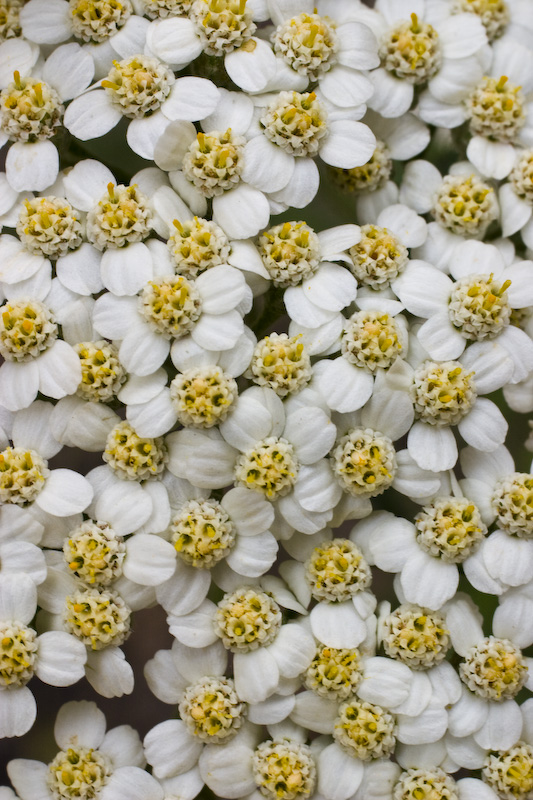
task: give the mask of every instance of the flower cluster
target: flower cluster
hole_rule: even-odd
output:
[[[533,15],[528,0],[376,0],[372,7],[352,0],[0,0],[0,147],[6,148],[0,188],[0,738],[22,737],[39,724],[33,678],[58,688],[86,680],[95,696],[135,702],[141,681],[170,710],[137,732],[129,723],[110,728],[94,700],[70,700],[59,707],[53,731],[58,750],[46,762],[11,758],[1,800],[194,800],[203,790],[233,800],[532,800],[533,780],[533,469],[518,414],[533,413]],[[143,623],[148,612],[165,617],[171,646],[160,649]]]

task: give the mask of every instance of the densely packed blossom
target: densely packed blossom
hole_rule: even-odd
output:
[[[527,0],[0,0],[0,346],[0,739],[10,739],[0,800],[194,800],[196,796],[244,800],[531,800],[533,796],[533,265],[533,4]]]

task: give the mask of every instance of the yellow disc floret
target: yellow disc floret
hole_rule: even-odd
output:
[[[383,67],[397,77],[417,85],[422,84],[435,75],[440,66],[442,57],[441,48],[437,32],[431,25],[418,19],[416,14],[411,13],[411,22],[404,22],[386,33],[382,38],[379,48],[379,53]]]
[[[527,664],[519,648],[507,639],[500,639],[490,636],[477,645],[473,646],[467,653],[464,661],[459,668],[460,677],[472,692],[483,698],[499,702],[515,697],[527,680],[528,672]]]
[[[234,652],[247,652],[272,643],[278,634],[282,621],[281,611],[275,600],[268,593],[245,587],[226,594],[218,604],[214,622],[215,633],[222,641],[225,647]]]
[[[311,380],[311,364],[310,357],[299,335],[291,337],[284,333],[280,334],[273,333],[259,341],[254,350],[250,367],[253,381],[260,386],[267,386],[275,391],[279,396],[284,397],[288,394],[297,392]]]
[[[19,73],[15,70],[14,79],[0,94],[0,129],[10,140],[33,143],[49,139],[56,133],[56,128],[61,124],[64,108],[56,91],[44,81],[29,77],[21,78]]]
[[[44,487],[46,480],[50,474],[45,460],[35,451],[8,447],[0,453],[0,502],[24,506],[32,502]]]
[[[73,31],[75,36],[83,41],[100,43],[117,33],[129,18],[133,10],[130,0],[69,0]]]
[[[361,656],[357,649],[341,649],[319,646],[315,656],[304,674],[304,683],[306,687],[320,696],[335,700],[344,700],[353,695],[362,678],[363,670]]]
[[[456,361],[436,362],[427,361],[415,371],[412,392],[416,415],[423,421],[436,426],[449,425],[455,425],[467,414],[475,400],[477,395],[472,373],[467,373],[462,364]]]
[[[193,0],[189,13],[189,17],[196,25],[197,33],[204,46],[204,51],[210,56],[221,56],[231,52],[236,48],[247,45],[256,28],[252,18],[252,10],[247,5],[247,0]],[[251,46],[256,44],[252,41]]]
[[[413,669],[428,669],[440,663],[445,658],[450,645],[450,637],[445,625],[445,618],[440,612],[407,603],[400,606],[383,620],[380,635],[385,652],[392,658],[400,660]]]
[[[6,302],[0,309],[0,353],[7,361],[29,361],[37,357],[51,346],[56,339],[58,330],[52,312],[37,300],[20,298],[13,301]]]
[[[82,241],[82,228],[79,213],[75,211],[66,199],[52,196],[26,199],[22,205],[16,227],[17,233],[27,250],[38,255],[43,255],[54,259],[67,254],[69,250],[78,248]]]
[[[348,754],[363,761],[385,757],[391,753],[395,745],[395,724],[393,716],[379,706],[353,698],[340,706],[334,728],[333,737]]]
[[[112,772],[112,765],[107,756],[97,750],[80,747],[70,748],[66,751],[60,751],[49,765],[46,780],[49,791],[56,800],[92,800],[99,797],[102,789],[107,783]]]
[[[177,274],[190,278],[194,278],[200,273],[215,266],[228,263],[230,248],[228,238],[222,229],[213,222],[197,217],[183,223],[174,219],[174,231],[166,242],[175,265]]]
[[[178,419],[183,425],[205,428],[210,428],[224,420],[237,397],[238,391],[236,381],[217,366],[203,367],[193,368],[177,375],[170,384],[170,394],[173,405],[178,415]]]
[[[533,475],[526,473],[514,473],[502,479],[496,484],[491,499],[492,507],[497,516],[498,523],[508,534],[523,538],[531,538],[533,534]]]
[[[526,122],[525,105],[525,100],[520,87],[508,83],[507,76],[502,76],[498,79],[486,77],[482,82],[472,93],[466,101],[466,113],[472,135],[478,135],[502,142],[509,143],[514,142]]]
[[[438,497],[430,504],[424,507],[415,518],[418,544],[432,556],[439,558],[448,563],[461,563],[475,551],[487,533],[487,529],[476,506],[465,498],[447,497]]]
[[[498,218],[498,208],[494,191],[489,185],[474,175],[469,176],[459,175],[447,175],[444,180],[435,197],[432,212],[435,219],[444,227],[461,236],[476,238],[482,238],[491,222]]]
[[[327,112],[324,105],[319,101],[315,93],[302,93],[294,91],[282,91],[266,108],[260,121],[267,139],[280,147],[286,152],[297,157],[314,156],[318,153],[321,139],[328,133]]]
[[[124,601],[117,593],[95,587],[81,591],[65,597],[64,622],[66,629],[80,640],[93,651],[99,651],[109,646],[118,647],[128,638],[130,631],[130,621],[131,611]]]
[[[346,322],[341,345],[342,354],[352,365],[374,372],[379,368],[388,369],[402,352],[402,333],[398,324],[390,314],[383,312],[368,310],[356,312]]]
[[[149,282],[144,288],[139,298],[139,311],[154,330],[168,339],[175,338],[181,338],[191,331],[201,314],[201,297],[193,281],[188,280],[182,276],[167,276],[156,278]]]
[[[105,451],[102,456],[120,479],[143,481],[158,476],[163,470],[168,459],[168,452],[162,437],[152,438],[138,436],[132,427],[128,422],[124,421],[117,424],[111,431],[107,438]]]
[[[244,453],[238,458],[235,468],[235,479],[238,484],[263,494],[269,499],[273,500],[290,492],[296,481],[299,469],[299,465],[295,455],[293,446],[284,438],[270,437],[261,441],[251,450]]]
[[[253,776],[260,793],[269,800],[304,800],[314,793],[316,778],[316,769],[310,746],[284,739],[282,740],[271,740],[261,743],[254,752],[252,762]]]
[[[448,311],[450,320],[466,339],[479,340],[496,337],[510,322],[511,312],[507,290],[511,284],[510,279],[503,282],[493,280],[493,275],[470,275],[455,283],[449,300]]]
[[[348,265],[359,283],[374,289],[386,288],[405,268],[408,262],[408,250],[399,240],[396,236],[384,228],[368,224],[361,227],[362,236],[360,242],[350,248],[349,252],[352,262]]]
[[[64,557],[69,569],[75,576],[88,585],[108,585],[122,574],[122,565],[125,555],[125,544],[122,536],[117,535],[108,523],[87,520],[70,533],[63,546]]]
[[[317,234],[304,222],[295,221],[282,223],[267,230],[259,238],[259,251],[265,266],[275,286],[285,287],[297,285],[303,281],[309,279],[318,269],[320,262],[320,243]]]
[[[139,0],[145,15],[152,19],[160,18],[162,19],[173,16],[184,16],[188,14],[192,4],[192,0]]]
[[[410,769],[402,773],[393,790],[393,800],[459,800],[459,795],[454,779],[439,768],[430,769]]]
[[[530,797],[533,790],[533,747],[525,742],[519,741],[507,751],[494,752],[487,754],[482,771],[482,778],[496,793],[499,797],[505,800],[525,800]]]
[[[0,621],[0,687],[21,687],[26,685],[33,675],[37,651],[36,634],[34,630],[15,621]]]
[[[212,131],[207,133],[199,132],[196,139],[192,142],[184,158],[182,168],[185,175],[207,198],[220,195],[225,191],[235,187],[240,181],[244,166],[244,146],[246,142],[245,137],[232,133],[230,128],[224,132]]]
[[[107,78],[100,83],[108,93],[112,102],[121,112],[125,116],[133,119],[146,117],[158,110],[169,94],[175,79],[173,72],[156,58],[143,55],[135,55],[119,62],[115,60]]]
[[[135,185],[127,186],[109,183],[106,192],[96,206],[91,209],[87,216],[87,239],[100,250],[110,247],[118,248],[133,243],[141,241],[147,238],[151,229],[152,213],[148,199]]]
[[[381,494],[392,484],[397,468],[396,455],[394,447],[390,439],[379,432],[371,429],[356,428],[341,438],[332,453],[332,466],[334,473],[344,489],[354,496],[361,496],[372,497]]]
[[[230,519],[221,504],[214,500],[208,499],[199,501],[193,499],[186,502],[172,520],[170,528],[171,534],[171,540],[179,557],[194,567],[203,568],[209,568],[226,556],[234,545],[236,533]]]
[[[333,21],[317,14],[301,13],[277,27],[272,37],[275,52],[281,55],[285,62],[299,74],[312,80],[316,80],[327,71],[336,63],[339,46],[339,42]]]
[[[372,578],[370,569],[359,548],[348,539],[334,539],[314,548],[310,557],[305,564],[305,575],[313,596],[316,600],[322,600],[343,602],[369,586]]]
[[[82,372],[82,379],[77,390],[77,394],[84,399],[93,402],[107,402],[116,395],[127,378],[126,370],[118,359],[118,350],[112,343],[102,340],[94,342],[83,342],[75,345],[74,349],[80,360]]]
[[[222,677],[203,677],[193,684],[187,687],[178,706],[181,718],[194,738],[209,744],[225,743],[235,736],[243,722],[247,708],[246,704],[239,699],[232,680]]]

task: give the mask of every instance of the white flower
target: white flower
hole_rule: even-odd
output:
[[[144,671],[150,689],[162,702],[178,705],[180,719],[163,721],[150,730],[144,740],[145,755],[157,778],[162,779],[183,775],[183,780],[198,786],[198,792],[203,785],[198,768],[198,760],[205,746],[219,746],[222,750],[243,731],[248,710],[247,704],[241,701],[236,692],[233,681],[224,677],[227,669],[228,654],[220,641],[202,648],[190,648],[175,640],[171,650],[160,650],[146,663]],[[162,747],[164,741],[168,742],[170,736],[173,748]]]
[[[398,772],[391,781],[390,791],[382,793],[383,800],[406,800],[418,791],[432,791],[443,797],[457,798],[457,800],[497,800],[498,795],[487,787],[486,783],[476,778],[466,777],[456,780],[448,774],[449,766],[445,765],[447,771],[431,762],[422,767],[418,766],[416,755],[412,755],[410,760],[407,756],[410,765],[400,774],[398,766]],[[377,777],[384,782],[389,777],[383,768],[380,770],[376,769]],[[386,764],[391,774],[394,765]],[[405,748],[408,753],[409,748]]]
[[[519,706],[514,698],[524,684],[531,689],[530,669],[532,660],[523,656],[517,642],[529,645],[533,639],[533,631],[529,620],[521,619],[526,625],[525,630],[516,630],[516,615],[519,611],[519,604],[508,600],[503,613],[494,615],[492,636],[485,637],[481,624],[482,620],[478,609],[469,597],[460,593],[446,608],[446,617],[454,648],[464,660],[459,667],[460,677],[464,684],[462,698],[450,709],[450,733],[459,738],[471,736],[478,745],[485,750],[508,750],[521,738],[523,721]]]
[[[49,420],[53,410],[52,404],[41,401],[34,401],[29,407],[17,412],[14,416],[9,434],[12,444],[0,454],[4,466],[0,475],[1,499],[3,503],[14,504],[22,507],[25,512],[30,504],[35,503],[43,512],[56,517],[67,517],[85,510],[93,498],[93,490],[86,478],[69,469],[48,469],[47,460],[61,451],[61,446],[51,434]]]
[[[277,511],[295,529],[310,533],[320,530],[330,518],[341,494],[324,458],[334,442],[336,429],[323,409],[315,406],[292,404],[292,398],[284,403],[270,388],[252,387],[240,395],[227,419],[220,426],[220,432],[212,428],[206,431],[183,430],[170,434],[168,440],[170,451],[169,470],[179,477],[185,477],[194,485],[207,488],[222,488],[233,483],[259,493],[276,504]]]
[[[171,70],[156,58],[136,54],[130,54],[111,68],[106,78],[70,104],[64,119],[65,126],[76,138],[85,141],[100,137],[114,128],[124,116],[130,120],[126,136],[129,145],[134,152],[147,159],[153,159],[155,142],[173,120],[202,120],[215,109],[219,99],[219,91],[211,81],[203,78],[190,77],[176,78]]]
[[[10,286],[8,292],[9,300],[0,307],[0,352],[4,359],[0,372],[0,403],[13,412],[26,408],[34,401],[38,394],[58,399],[75,392],[82,379],[80,360],[71,345],[59,338],[58,323],[62,321],[65,299],[71,300],[72,296],[62,288],[58,281],[44,282],[32,278],[27,282]]]
[[[421,214],[430,213],[436,221],[428,224],[428,239],[417,252],[416,256],[428,261],[444,271],[449,272],[449,263],[457,245],[467,239],[482,239],[491,223],[498,218],[498,204],[494,189],[467,161],[453,164],[448,175],[442,176],[439,170],[430,162],[423,160],[415,160],[406,165],[400,189],[400,200]]]
[[[170,632],[179,642],[193,648],[203,648],[221,639],[225,648],[233,652],[233,669],[236,693],[240,699],[249,703],[260,703],[277,692],[283,679],[295,678],[307,668],[315,653],[315,642],[307,627],[298,622],[282,623],[281,605],[304,613],[304,609],[280,581],[281,589],[277,587],[275,579],[267,575],[262,581],[271,588],[264,591],[260,581],[234,582],[237,588],[227,592],[217,605],[206,599],[199,607],[187,614],[180,615],[170,614],[168,619]]]
[[[0,737],[22,736],[31,728],[35,720],[37,711],[33,695],[26,685],[35,674],[44,682],[54,686],[69,686],[83,677],[86,658],[85,648],[72,636],[67,633],[52,631],[38,635],[29,625],[37,610],[37,591],[31,578],[23,574],[4,575],[0,575],[0,633],[2,644],[2,653],[0,657],[0,700],[3,707]]]
[[[415,86],[427,85],[432,97],[440,98],[443,86],[454,85],[465,72],[480,69],[476,56],[487,41],[481,20],[473,14],[463,13],[445,17],[432,3],[416,0],[406,4],[399,0],[377,0],[373,11],[355,7],[349,14],[351,19],[359,19],[370,27],[377,36],[381,66],[369,74],[376,90],[368,103],[371,108],[386,117],[399,117],[409,110],[413,102]]]
[[[204,349],[190,337],[174,341],[171,347],[170,356],[174,364],[180,370],[167,387],[168,376],[162,368],[150,375],[142,377],[132,375],[117,397],[126,405],[126,417],[140,436],[161,436],[173,428],[178,420],[182,425],[200,428],[211,428],[225,419],[238,395],[235,379],[244,372],[249,365],[253,349],[253,334],[246,327],[232,349],[215,351]]]
[[[251,291],[247,286],[242,272],[230,266],[221,265],[204,272],[194,281],[175,274],[165,260],[154,264],[153,273],[148,279],[138,297],[118,296],[109,291],[96,301],[93,318],[95,327],[100,334],[109,338],[121,340],[119,358],[129,372],[139,376],[150,375],[162,365],[171,350],[171,340],[187,338],[204,350],[217,352],[232,349],[237,343],[244,330],[242,316],[251,306]]]
[[[456,427],[465,441],[483,452],[492,452],[505,440],[508,424],[502,413],[493,402],[480,396],[501,387],[512,374],[513,363],[502,347],[494,353],[494,346],[489,342],[479,342],[469,346],[457,361],[431,361],[419,343],[410,356],[415,367],[402,360],[397,360],[394,365],[384,376],[384,380],[393,388],[407,392],[413,402],[416,420],[408,433],[407,446],[409,454],[419,467],[435,472],[451,469],[457,463],[458,451],[452,427]]]
[[[97,77],[103,76],[112,65],[113,60],[133,55],[142,50],[149,22],[134,14],[131,0],[122,0],[120,4],[110,0],[99,0],[96,13],[87,6],[85,0],[55,0],[51,3],[46,0],[30,0],[21,11],[20,20],[24,38],[40,45],[56,45],[74,37],[83,43],[82,48],[94,61]]]
[[[187,15],[171,17],[154,21],[149,25],[146,40],[146,52],[157,57],[177,71],[182,69],[204,52],[224,59],[224,68],[231,80],[245,92],[256,92],[265,90],[275,76],[278,66],[272,49],[263,39],[253,36],[256,26],[253,21],[255,16],[253,4],[244,0],[226,0],[222,3],[211,0],[192,0]],[[288,88],[297,88],[298,80],[296,76],[291,83],[289,70],[285,69],[283,75],[285,81],[289,80]]]
[[[272,20],[277,27],[271,37],[277,59],[301,79],[297,86],[290,87],[285,83],[288,77],[286,69],[270,83],[269,88],[290,88],[305,89],[310,82],[316,83],[321,95],[336,107],[357,106],[366,102],[373,90],[372,83],[359,71],[371,69],[379,65],[376,39],[367,25],[344,19],[343,8],[328,7],[326,16],[320,13],[310,0],[295,4],[288,0],[269,0],[268,5]],[[280,78],[284,85],[279,85]]]
[[[443,85],[439,98],[422,96],[418,110],[421,117],[427,122],[451,128],[468,122],[471,136],[466,153],[469,160],[484,176],[500,179],[505,178],[512,170],[517,152],[515,148],[527,147],[533,145],[533,82],[532,78],[533,54],[529,48],[510,40],[496,42],[492,48],[492,57],[487,68],[457,73],[447,85]]]
[[[41,797],[45,800],[59,800],[59,798],[72,796],[72,785],[82,781],[96,800],[113,800],[132,795],[133,790],[152,800],[162,800],[163,794],[155,780],[144,770],[145,760],[139,735],[128,725],[121,725],[106,732],[106,718],[93,702],[76,701],[63,704],[57,715],[54,728],[54,736],[60,750],[49,764],[25,759],[12,759],[8,765],[8,774],[17,792],[23,797]],[[74,762],[68,756],[78,756]]]
[[[89,55],[77,44],[68,44],[55,49],[45,62],[38,76],[29,77],[28,70],[21,74],[16,70],[13,82],[7,82],[1,94],[0,133],[0,145],[10,140],[14,142],[9,149],[5,167],[7,180],[13,189],[19,192],[25,190],[43,191],[56,180],[59,169],[59,152],[51,140],[60,124],[64,109],[62,103],[78,96],[89,85],[94,73],[94,65]]]
[[[462,563],[474,553],[487,531],[475,505],[466,499],[440,496],[424,507],[418,515],[414,524],[389,512],[380,511],[355,526],[351,535],[362,549],[369,561],[385,571],[399,574],[401,592],[406,601],[434,610],[440,609],[456,592],[459,579],[458,563]],[[447,541],[448,523],[453,527],[455,537],[452,545]]]
[[[533,565],[533,511],[530,504],[530,484],[533,479],[531,474],[516,472],[512,456],[503,445],[489,453],[482,453],[471,448],[464,449],[461,454],[461,465],[465,478],[461,483],[462,488],[477,504],[487,525],[497,522],[497,527],[484,542],[475,559],[465,572],[472,585],[484,592],[499,595],[509,587],[520,586],[529,582]]]
[[[492,245],[470,241],[456,246],[450,262],[450,270],[453,280],[435,267],[420,261],[412,261],[393,287],[406,308],[414,314],[427,320],[417,332],[418,339],[431,358],[437,360],[452,360],[461,357],[469,341],[491,343],[491,347],[477,350],[485,353],[488,370],[500,372],[499,380],[493,375],[493,389],[499,388],[509,380],[514,383],[524,378],[533,368],[533,343],[527,334],[511,323],[511,314],[514,308],[526,308],[533,305],[533,290],[531,280],[533,273],[533,262],[523,261],[507,266],[498,250]],[[477,360],[467,350],[465,355],[476,370],[476,381],[480,378]],[[510,360],[512,364],[511,376],[508,371]]]

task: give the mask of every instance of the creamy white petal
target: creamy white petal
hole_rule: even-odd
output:
[[[355,793],[363,778],[364,771],[362,762],[352,757],[343,751],[338,744],[334,743],[326,747],[320,754],[318,761],[319,771],[318,789],[326,800],[347,800]]]
[[[53,686],[69,686],[75,683],[85,675],[85,664],[87,657],[87,650],[83,643],[68,633],[61,631],[48,631],[38,636],[38,660],[35,669],[35,673],[40,680]]]
[[[107,133],[115,127],[122,118],[122,114],[112,102],[105,90],[96,89],[74,99],[65,112],[64,125],[78,140],[85,141],[97,138]]]
[[[458,570],[456,564],[448,564],[430,556],[421,550],[417,555],[409,558],[401,572],[401,586],[408,601],[436,610],[442,607],[446,601],[453,597],[457,589],[459,578]]]
[[[42,191],[52,184],[57,177],[59,169],[59,156],[56,146],[50,141],[46,140],[33,143],[23,142],[15,142],[8,150],[5,163],[5,173],[12,188],[20,192],[27,190]]]
[[[316,638],[327,646],[338,648],[350,648],[357,647],[364,639],[366,635],[366,626],[355,610],[352,603],[348,601],[339,603],[320,603],[311,611],[309,619],[312,631]]]

